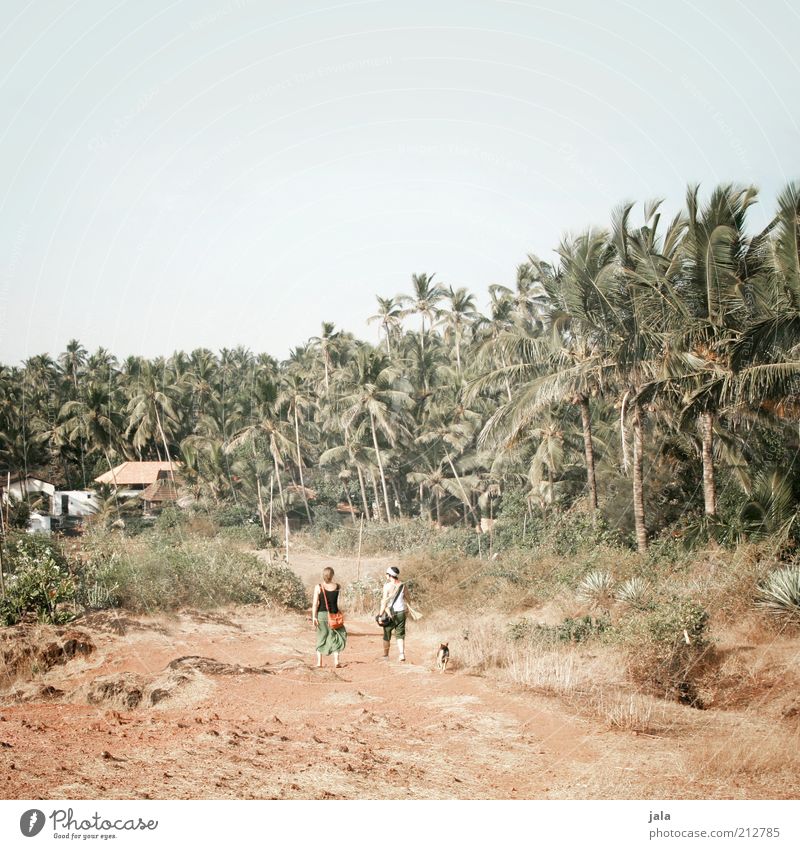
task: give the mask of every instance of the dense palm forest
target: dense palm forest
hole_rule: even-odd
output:
[[[407,292],[378,297],[373,317],[381,338],[376,347],[329,323],[282,362],[245,349],[177,351],[167,358],[119,360],[103,347],[91,354],[75,339],[58,356],[36,355],[19,367],[0,367],[0,469],[37,472],[67,488],[81,488],[124,459],[163,459],[182,463],[182,479],[202,507],[236,504],[262,516],[271,495],[276,509],[314,520],[347,503],[351,516],[384,523],[412,516],[476,527],[515,499],[532,517],[578,509],[618,530],[641,551],[658,535],[733,541],[764,533],[791,535],[800,497],[797,413],[800,328],[800,185],[789,185],[779,197],[774,218],[764,232],[753,232],[746,219],[757,198],[756,189],[720,185],[705,199],[692,187],[678,216],[665,221],[658,203],[614,209],[608,226],[563,239],[552,264],[531,255],[518,267],[514,286],[489,285],[489,307],[481,313],[476,295],[430,273],[413,274]]]

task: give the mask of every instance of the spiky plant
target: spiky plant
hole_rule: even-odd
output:
[[[605,609],[609,607],[614,597],[614,579],[610,572],[603,570],[595,570],[584,576],[577,589],[578,596],[589,602],[592,606]]]
[[[795,565],[776,570],[769,574],[759,588],[756,604],[771,614],[782,619],[794,622],[800,622],[800,566]]]
[[[643,609],[647,607],[652,600],[652,588],[648,581],[641,577],[632,577],[623,582],[617,589],[615,593],[616,599],[632,608],[639,609]]]

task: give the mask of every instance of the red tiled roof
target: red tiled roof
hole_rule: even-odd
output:
[[[141,462],[127,461],[115,467],[113,471],[106,472],[95,479],[95,483],[120,486],[143,485],[147,486],[155,482],[159,477],[159,473],[163,473],[168,477],[170,472],[170,463],[160,461],[145,461]],[[179,471],[181,464],[173,461],[172,466],[175,473]]]

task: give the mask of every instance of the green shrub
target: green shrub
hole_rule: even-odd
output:
[[[27,614],[34,614],[39,621],[53,623],[63,623],[74,617],[74,611],[63,606],[73,601],[77,591],[77,586],[61,550],[48,539],[30,535],[9,538],[5,551],[5,577],[6,591],[5,598],[0,599],[0,622],[6,625],[16,624]]]
[[[155,529],[159,531],[164,531],[176,528],[185,524],[188,518],[187,514],[175,504],[167,504],[156,518],[155,523]]]
[[[311,535],[318,539],[322,534],[328,533],[342,526],[342,518],[335,507],[326,504],[314,505],[312,513],[313,517],[313,524],[311,528]]]
[[[241,527],[257,524],[259,520],[254,521],[253,511],[241,505],[229,504],[207,512],[220,528]]]
[[[88,550],[89,560],[81,572],[80,599],[87,605],[99,602],[108,606],[121,606],[136,612],[178,609],[184,607],[207,608],[225,604],[268,603],[301,609],[306,607],[305,591],[300,579],[284,565],[268,565],[252,554],[241,551],[222,537],[211,539],[177,538],[173,535],[155,532],[124,542],[110,535],[99,545],[96,541]]]
[[[600,636],[610,628],[610,619],[606,616],[600,617],[585,616],[574,618],[567,617],[560,624],[552,626],[536,623],[526,617],[509,624],[507,632],[507,638],[514,642],[525,640],[532,642],[549,644],[562,643],[580,643]]]
[[[687,703],[699,705],[693,682],[708,649],[708,613],[702,605],[691,598],[673,597],[654,604],[648,609],[635,611],[617,624],[616,635],[627,651],[629,672],[632,678],[663,696],[676,698]]]

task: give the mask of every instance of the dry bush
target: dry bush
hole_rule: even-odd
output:
[[[589,701],[592,714],[606,724],[609,728],[631,732],[651,734],[661,732],[668,724],[666,705],[649,696],[633,692],[620,692],[617,688],[603,689],[598,688]]]

